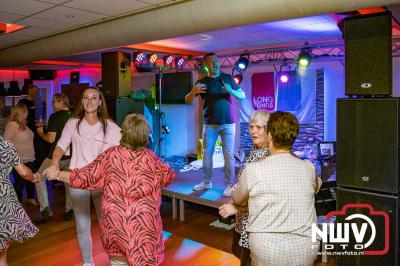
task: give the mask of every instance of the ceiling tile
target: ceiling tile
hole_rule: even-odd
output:
[[[9,23],[13,23],[17,20],[24,17],[24,16],[13,14],[8,13],[4,12],[0,12],[0,22]]]
[[[88,11],[114,16],[139,10],[150,6],[150,4],[142,2],[131,0],[130,1],[124,0],[111,0],[113,1],[107,0],[74,0],[67,3],[63,4],[65,6],[82,9]]]
[[[47,3],[31,0],[1,0],[0,3],[0,13],[5,12],[14,14],[27,16],[41,11],[50,8],[54,6],[55,5]]]
[[[18,23],[26,26],[37,27],[45,28],[49,29],[60,30],[69,28],[75,26],[75,25],[68,23],[60,22],[52,20],[41,19],[32,17],[28,17],[28,18],[18,21]]]
[[[37,27],[29,27],[23,29],[9,34],[9,35],[11,38],[22,39],[26,40],[27,39],[31,39],[34,37],[38,37],[52,33],[55,30],[45,28]]]
[[[96,21],[101,19],[106,16],[95,13],[84,11],[72,8],[61,6],[56,7],[38,14],[33,17],[38,18],[51,20],[54,20],[67,23],[74,24],[78,25]]]

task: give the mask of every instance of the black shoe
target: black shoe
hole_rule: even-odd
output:
[[[64,213],[64,219],[68,221],[70,221],[74,219],[74,213],[72,209],[69,210]]]
[[[36,220],[35,222],[39,224],[44,223],[52,216],[53,216],[53,214],[51,210],[50,211],[49,207],[45,207],[45,209],[44,210],[40,212],[40,214]]]

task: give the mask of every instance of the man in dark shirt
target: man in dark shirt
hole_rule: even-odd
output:
[[[58,141],[61,137],[64,126],[71,116],[71,112],[69,110],[69,98],[63,93],[54,94],[52,105],[55,112],[51,115],[50,115],[47,127],[47,131],[45,134],[43,127],[38,127],[37,132],[42,139],[51,144],[50,150],[46,158],[42,163],[38,171],[40,174],[50,166],[53,153]],[[40,205],[40,214],[36,222],[41,223],[45,222],[50,217],[53,215],[49,206],[46,182],[46,179],[43,175],[40,182],[36,184],[36,188]],[[73,220],[73,212],[72,205],[69,194],[69,185],[65,183],[65,194],[66,206],[65,219],[69,220]],[[70,156],[64,156],[60,161],[60,169],[64,170],[68,170],[70,160]]]
[[[196,96],[200,94],[203,104],[203,112],[204,120],[203,135],[204,155],[203,160],[204,180],[193,188],[195,191],[208,189],[212,187],[211,181],[213,164],[213,155],[215,146],[218,136],[221,136],[223,154],[224,156],[225,189],[222,196],[230,196],[235,174],[234,168],[235,164],[234,158],[235,116],[232,101],[232,96],[239,100],[243,100],[246,96],[241,89],[234,81],[231,75],[220,72],[220,65],[216,54],[207,54],[204,58],[204,64],[207,70],[207,75],[196,82],[195,86],[185,97],[185,103],[192,103]]]

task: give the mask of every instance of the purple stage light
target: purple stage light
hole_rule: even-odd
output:
[[[289,77],[288,74],[284,73],[282,74],[281,74],[279,78],[281,83],[287,83],[289,81]]]

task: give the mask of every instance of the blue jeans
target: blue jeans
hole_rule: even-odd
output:
[[[234,148],[235,132],[236,128],[234,123],[230,124],[217,125],[211,124],[205,124],[203,128],[203,136],[204,154],[203,159],[204,181],[209,182],[212,176],[213,162],[213,155],[215,147],[216,142],[219,135],[221,136],[223,154],[224,156],[224,168],[225,184],[234,185],[235,168],[234,153]]]

